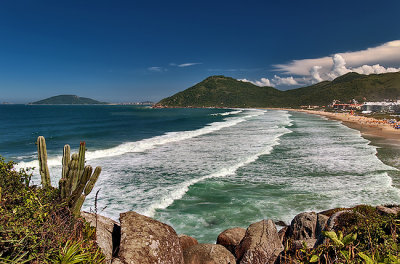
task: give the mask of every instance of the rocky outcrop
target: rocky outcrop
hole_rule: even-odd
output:
[[[185,249],[198,244],[198,241],[194,238],[190,236],[183,234],[182,234],[177,237],[179,237],[179,241],[183,251]]]
[[[397,215],[400,211],[400,207],[394,206],[395,207],[381,206],[377,206],[376,209],[382,214],[390,214]]]
[[[289,227],[287,226],[285,227],[283,227],[280,231],[279,229],[278,235],[281,242],[282,243],[284,243],[284,241],[286,234],[288,231]]]
[[[118,253],[120,233],[120,228],[119,224],[111,219],[97,214],[85,212],[81,211],[81,215],[85,220],[87,222],[93,227],[97,227],[96,232],[96,241],[98,245],[102,250],[103,254],[105,255],[106,261],[112,260],[112,257]]]
[[[252,224],[248,227],[246,231],[245,236],[242,240],[239,245],[236,249],[236,253],[237,259],[240,264],[274,263],[280,252],[284,249],[282,244],[279,238],[277,230],[275,225],[272,220],[262,220],[262,221]]]
[[[121,233],[121,239],[120,248],[118,256],[123,263],[131,263],[150,264],[159,263],[168,264],[183,263],[183,255],[178,236],[173,228],[165,224],[148,217],[139,214],[135,212],[120,213]]]
[[[289,237],[294,240],[304,240],[312,238],[315,238],[315,233],[317,222],[317,214],[314,212],[304,212],[306,213],[301,213],[295,216],[291,223],[289,231]]]
[[[301,248],[304,243],[308,248],[313,248],[315,243],[318,239],[321,240],[321,233],[324,229],[328,221],[329,217],[322,214],[318,214],[314,212],[306,212],[296,215],[293,219],[289,228],[286,233],[284,240],[290,239],[294,248]]]
[[[325,215],[319,213],[318,215],[317,213],[317,221],[315,237],[316,238],[318,239],[321,236],[322,232],[326,227],[327,223],[329,219],[329,217]]]
[[[291,222],[291,226],[283,227],[278,233],[273,220],[264,220],[250,225],[247,230],[237,227],[225,230],[217,237],[217,244],[199,244],[195,238],[185,235],[178,236],[172,227],[148,217],[132,212],[122,213],[120,216],[121,226],[116,222],[103,216],[85,212],[81,212],[82,217],[93,226],[97,226],[97,242],[106,257],[106,263],[123,264],[138,263],[142,264],[153,263],[188,263],[192,264],[201,263],[235,263],[239,264],[262,263],[291,263],[292,259],[305,244],[307,248],[314,248],[330,240],[322,235],[322,231],[337,231],[355,224],[362,218],[373,216],[386,215],[383,217],[400,214],[400,207],[392,205],[374,207],[358,206],[351,208],[336,208],[321,213],[309,212],[298,214]],[[289,249],[282,252],[284,243]]]
[[[218,238],[216,243],[221,245],[223,246],[233,254],[236,255],[235,251],[237,246],[238,246],[245,235],[246,231],[246,229],[238,227],[227,229],[226,230],[219,234]]]
[[[236,262],[235,257],[224,247],[220,245],[216,244],[198,244],[184,250],[184,263],[187,264],[235,264]]]

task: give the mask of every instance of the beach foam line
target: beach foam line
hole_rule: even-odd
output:
[[[284,135],[293,132],[286,128],[282,128],[283,132],[274,137],[270,145],[266,146],[262,151],[254,155],[250,156],[231,167],[227,168],[223,168],[216,172],[205,176],[183,182],[179,184],[172,190],[166,195],[156,202],[149,206],[149,207],[143,214],[150,217],[154,217],[155,213],[157,209],[164,209],[172,205],[174,201],[182,198],[189,190],[190,186],[202,181],[213,178],[217,178],[226,177],[230,175],[234,175],[238,169],[245,166],[258,160],[260,156],[270,154],[274,148],[276,146],[280,144],[279,138]]]
[[[238,110],[234,111],[221,113],[214,113],[210,115],[214,116],[225,116],[238,114],[243,112],[243,110]]]
[[[158,146],[189,139],[214,132],[225,128],[234,126],[251,118],[264,114],[267,111],[259,110],[249,110],[247,115],[236,117],[230,117],[226,118],[222,121],[210,123],[200,129],[175,132],[169,132],[163,135],[145,139],[139,141],[123,143],[115,147],[107,149],[92,151],[94,152],[86,152],[86,161],[103,158],[122,155],[127,153],[142,152],[152,149]],[[21,162],[17,164],[16,168],[21,168],[32,167],[39,168],[38,160],[28,162]],[[61,166],[62,155],[57,157],[48,159],[48,167]]]

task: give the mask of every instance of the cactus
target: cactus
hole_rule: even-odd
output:
[[[74,216],[78,217],[80,215],[80,211],[86,197],[86,196],[82,194],[78,199],[76,203],[71,207],[71,210]]]
[[[41,178],[42,187],[45,188],[51,187],[50,175],[47,163],[47,152],[45,139],[43,136],[39,136],[37,140],[38,157],[39,163],[39,167]]]
[[[66,145],[64,146],[62,162],[62,176],[59,182],[60,197],[66,200],[67,203],[72,212],[76,217],[80,215],[80,211],[86,197],[92,190],[101,172],[101,167],[96,167],[92,175],[93,170],[91,166],[85,166],[85,155],[86,147],[85,142],[80,142],[79,154],[70,154],[70,146]],[[51,186],[50,181],[50,176],[48,172],[47,161],[47,155],[45,142],[43,137],[38,137],[38,153],[42,178],[42,183],[49,184],[42,187]],[[44,172],[47,167],[47,174],[42,174],[42,167]],[[45,177],[42,175],[49,175]]]
[[[64,146],[62,162],[62,178],[65,179],[67,178],[69,165],[71,161],[70,151],[70,147],[68,144]]]
[[[78,181],[76,182],[75,189],[77,185],[79,182],[79,178],[80,180],[84,171],[85,165],[85,153],[86,147],[85,142],[80,142],[80,145],[78,157],[78,168],[77,177]]]
[[[67,195],[69,195],[74,189],[74,181],[78,182],[77,181],[77,177],[78,163],[78,154],[73,154],[71,158],[71,163],[70,161],[69,168],[67,178],[67,187],[66,185],[67,191]]]
[[[101,167],[96,167],[94,172],[92,176],[90,177],[89,181],[86,186],[84,190],[84,193],[86,197],[92,190],[101,172]]]

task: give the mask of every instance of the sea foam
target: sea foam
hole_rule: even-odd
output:
[[[247,110],[245,115],[234,117],[226,117],[223,121],[210,123],[200,129],[185,131],[173,132],[169,132],[163,135],[153,137],[134,142],[123,143],[117,146],[112,148],[86,152],[86,159],[87,161],[104,158],[122,155],[127,153],[136,152],[143,152],[154,148],[161,145],[172,143],[188,139],[207,134],[229,127],[234,126],[249,119],[263,114],[266,111],[260,110]],[[37,169],[39,165],[37,159],[32,161],[26,162],[21,161],[16,166],[17,169],[21,168],[34,167]],[[48,159],[48,167],[62,166],[61,165],[62,156],[59,155]],[[242,113],[242,110],[238,111],[227,112],[229,113],[235,112],[237,114]]]
[[[223,168],[214,173],[197,178],[186,181],[174,186],[174,189],[169,191],[167,194],[160,199],[149,206],[149,207],[143,214],[150,217],[153,217],[157,209],[164,209],[170,206],[174,201],[182,198],[189,190],[190,186],[202,181],[213,178],[217,178],[226,177],[235,174],[237,170],[249,164],[254,162],[261,156],[270,154],[274,147],[275,146],[279,145],[279,138],[284,135],[293,132],[286,128],[280,128],[281,133],[277,134],[268,146],[267,146],[261,151],[255,154],[245,158],[240,161],[236,164],[230,167]],[[287,124],[287,126],[291,125],[290,120]]]

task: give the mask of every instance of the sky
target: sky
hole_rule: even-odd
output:
[[[109,102],[157,101],[189,87],[212,75],[224,75],[263,86],[268,85],[284,90],[305,86],[325,80],[331,80],[350,71],[366,74],[400,71],[400,0],[373,1],[367,0],[325,1],[307,0],[279,1],[225,0],[179,1],[125,1],[23,0],[1,0],[0,5],[0,102],[26,103],[61,94],[72,94]]]

